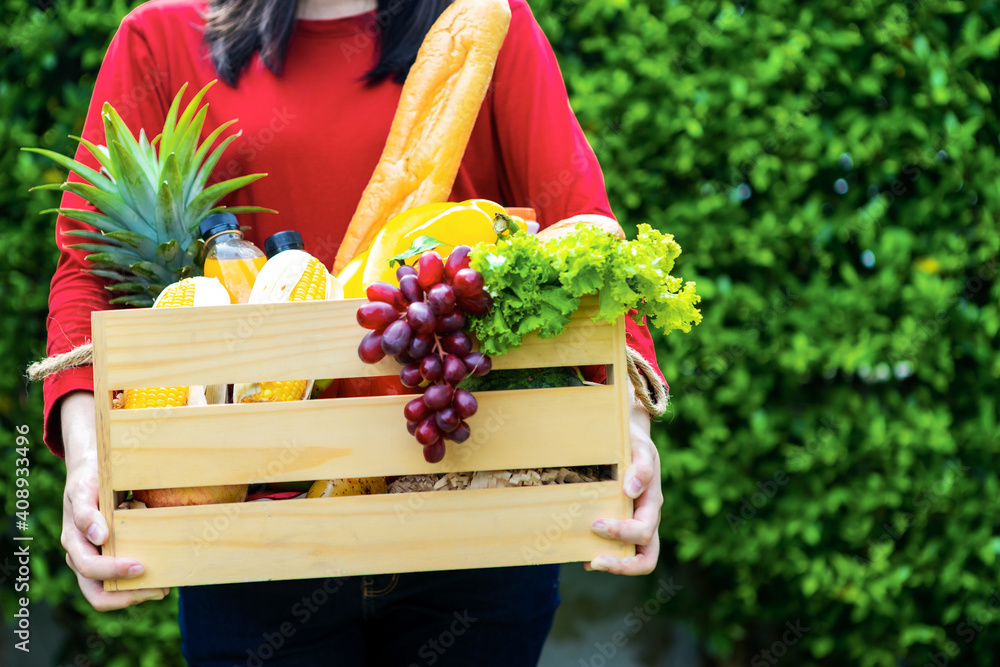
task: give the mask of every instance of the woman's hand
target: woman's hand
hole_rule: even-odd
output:
[[[630,434],[632,453],[632,463],[624,475],[624,493],[634,500],[634,518],[630,520],[600,519],[591,524],[593,531],[603,537],[637,545],[635,557],[623,558],[608,554],[602,554],[583,567],[588,570],[600,570],[616,574],[633,575],[649,574],[655,569],[659,551],[658,528],[663,497],[660,482],[660,462],[658,452],[650,437],[650,420],[648,414],[635,398],[634,389],[630,387],[632,399],[630,413]]]
[[[66,395],[62,400],[60,410],[67,473],[64,495],[63,522],[61,542],[67,552],[66,561],[76,574],[80,588],[88,602],[99,612],[119,609],[148,600],[161,599],[169,593],[169,589],[157,588],[107,592],[103,589],[103,580],[133,578],[143,574],[143,565],[136,560],[99,555],[97,546],[104,544],[109,534],[106,522],[98,507],[98,475],[94,396],[92,392],[77,391]]]

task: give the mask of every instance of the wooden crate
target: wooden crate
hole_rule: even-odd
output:
[[[479,392],[479,410],[469,421],[473,436],[463,444],[448,443],[444,461],[433,465],[424,461],[420,445],[407,433],[401,409],[412,396],[341,398],[278,403],[111,410],[112,390],[306,378],[371,377],[398,373],[398,364],[389,358],[374,367],[360,362],[356,349],[365,332],[355,321],[361,299],[321,302],[96,312],[93,316],[95,396],[100,467],[100,509],[111,529],[103,554],[139,559],[146,567],[142,578],[104,582],[107,590],[584,561],[603,553],[632,556],[635,547],[597,537],[589,528],[596,518],[631,518],[633,507],[618,481],[527,487],[291,500],[167,508],[115,509],[114,492],[139,489],[449,472],[611,464],[619,481],[630,461],[624,324],[593,324],[597,300],[585,300],[566,331],[555,339],[527,338],[519,350],[493,359],[495,369],[607,364],[607,385]]]

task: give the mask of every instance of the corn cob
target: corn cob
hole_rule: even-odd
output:
[[[200,277],[185,279],[164,288],[153,304],[153,308],[168,308],[213,305],[224,305],[229,303],[228,293],[217,279]],[[123,408],[128,409],[159,407],[173,407],[189,405],[203,405],[208,403],[205,386],[175,387],[131,389],[124,392]],[[209,392],[216,398],[221,392],[220,387],[208,387]]]
[[[256,279],[248,301],[251,304],[321,300],[343,297],[343,289],[338,280],[330,274],[319,260],[300,250],[286,250],[272,257],[261,270]],[[248,403],[302,400],[310,395],[315,380],[297,380],[293,381],[272,381],[235,384],[234,389],[234,403]]]
[[[224,402],[225,385],[216,385],[208,388],[201,386],[130,389],[125,391],[121,403],[125,409],[172,407]],[[149,507],[160,507],[245,501],[248,484],[205,487],[196,487],[138,490],[133,490],[134,498]],[[185,279],[164,289],[154,303],[153,308],[183,307],[230,304],[229,294],[216,278],[197,277]]]

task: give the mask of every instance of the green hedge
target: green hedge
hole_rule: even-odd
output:
[[[576,111],[595,141],[616,211],[631,223],[650,221],[675,235],[684,249],[677,273],[699,282],[705,320],[691,335],[671,335],[660,347],[661,364],[672,385],[673,411],[655,431],[661,450],[665,500],[661,529],[664,567],[684,572],[685,589],[668,611],[695,626],[708,653],[723,663],[765,665],[787,654],[787,664],[874,665],[993,664],[1000,645],[998,454],[995,390],[1000,373],[997,269],[1000,168],[997,161],[1000,10],[996,2],[814,0],[810,2],[679,3],[536,3],[537,12],[561,55]],[[787,622],[809,628],[802,637],[788,631]]]
[[[44,181],[59,182],[66,177],[48,161],[17,150],[21,146],[42,146],[70,154],[76,145],[68,136],[81,132],[95,77],[109,39],[132,4],[120,1],[39,3],[22,0],[6,0],[0,33],[5,56],[0,59],[0,308],[4,314],[0,347],[0,443],[0,488],[13,489],[15,425],[30,425],[31,454],[29,534],[33,535],[30,590],[35,633],[30,658],[53,648],[39,644],[40,601],[54,605],[56,617],[68,636],[57,665],[125,667],[158,667],[183,664],[179,649],[176,592],[167,600],[102,614],[95,612],[80,594],[74,573],[66,566],[60,541],[65,466],[48,452],[42,443],[41,386],[28,387],[22,375],[28,362],[44,355],[48,284],[56,264],[53,215],[39,216],[38,212],[59,203],[53,192],[27,192],[28,188]],[[7,622],[15,608],[16,594],[10,578],[11,548],[2,558],[0,601]],[[14,517],[16,500],[12,490],[3,494],[5,516]],[[13,521],[3,527],[3,544],[11,545]]]
[[[684,588],[662,611],[695,628],[704,657],[717,664],[991,665],[1000,647],[1000,598],[997,455],[1000,449],[994,393],[1000,373],[997,268],[1000,168],[997,161],[1000,10],[996,1],[886,0],[714,3],[531,0],[533,9],[560,56],[573,105],[605,168],[612,205],[628,227],[647,221],[674,234],[685,249],[677,272],[699,283],[705,321],[690,334],[659,340],[661,364],[672,385],[672,413],[653,429],[664,462],[663,566]],[[0,62],[0,305],[4,312],[0,380],[3,441],[13,443],[13,424],[32,426],[32,531],[36,537],[32,596],[53,602],[71,635],[60,664],[180,664],[174,600],[101,615],[83,601],[58,547],[63,467],[41,448],[40,388],[25,389],[20,370],[43,352],[46,287],[55,263],[51,219],[35,214],[54,203],[50,192],[26,194],[28,185],[62,178],[46,161],[12,150],[28,144],[71,151],[105,44],[127,6],[123,1],[40,3],[9,0],[0,32],[9,55]],[[14,453],[5,447],[0,478],[8,489]],[[2,608],[12,608],[12,586],[0,586]]]

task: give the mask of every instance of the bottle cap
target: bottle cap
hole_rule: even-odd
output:
[[[213,236],[228,231],[240,231],[236,216],[230,213],[223,212],[211,215],[205,218],[199,225],[199,233],[202,239],[206,241]]]
[[[265,241],[265,252],[268,259],[283,251],[293,249],[304,250],[304,242],[299,232],[292,230],[284,230],[271,235]]]

